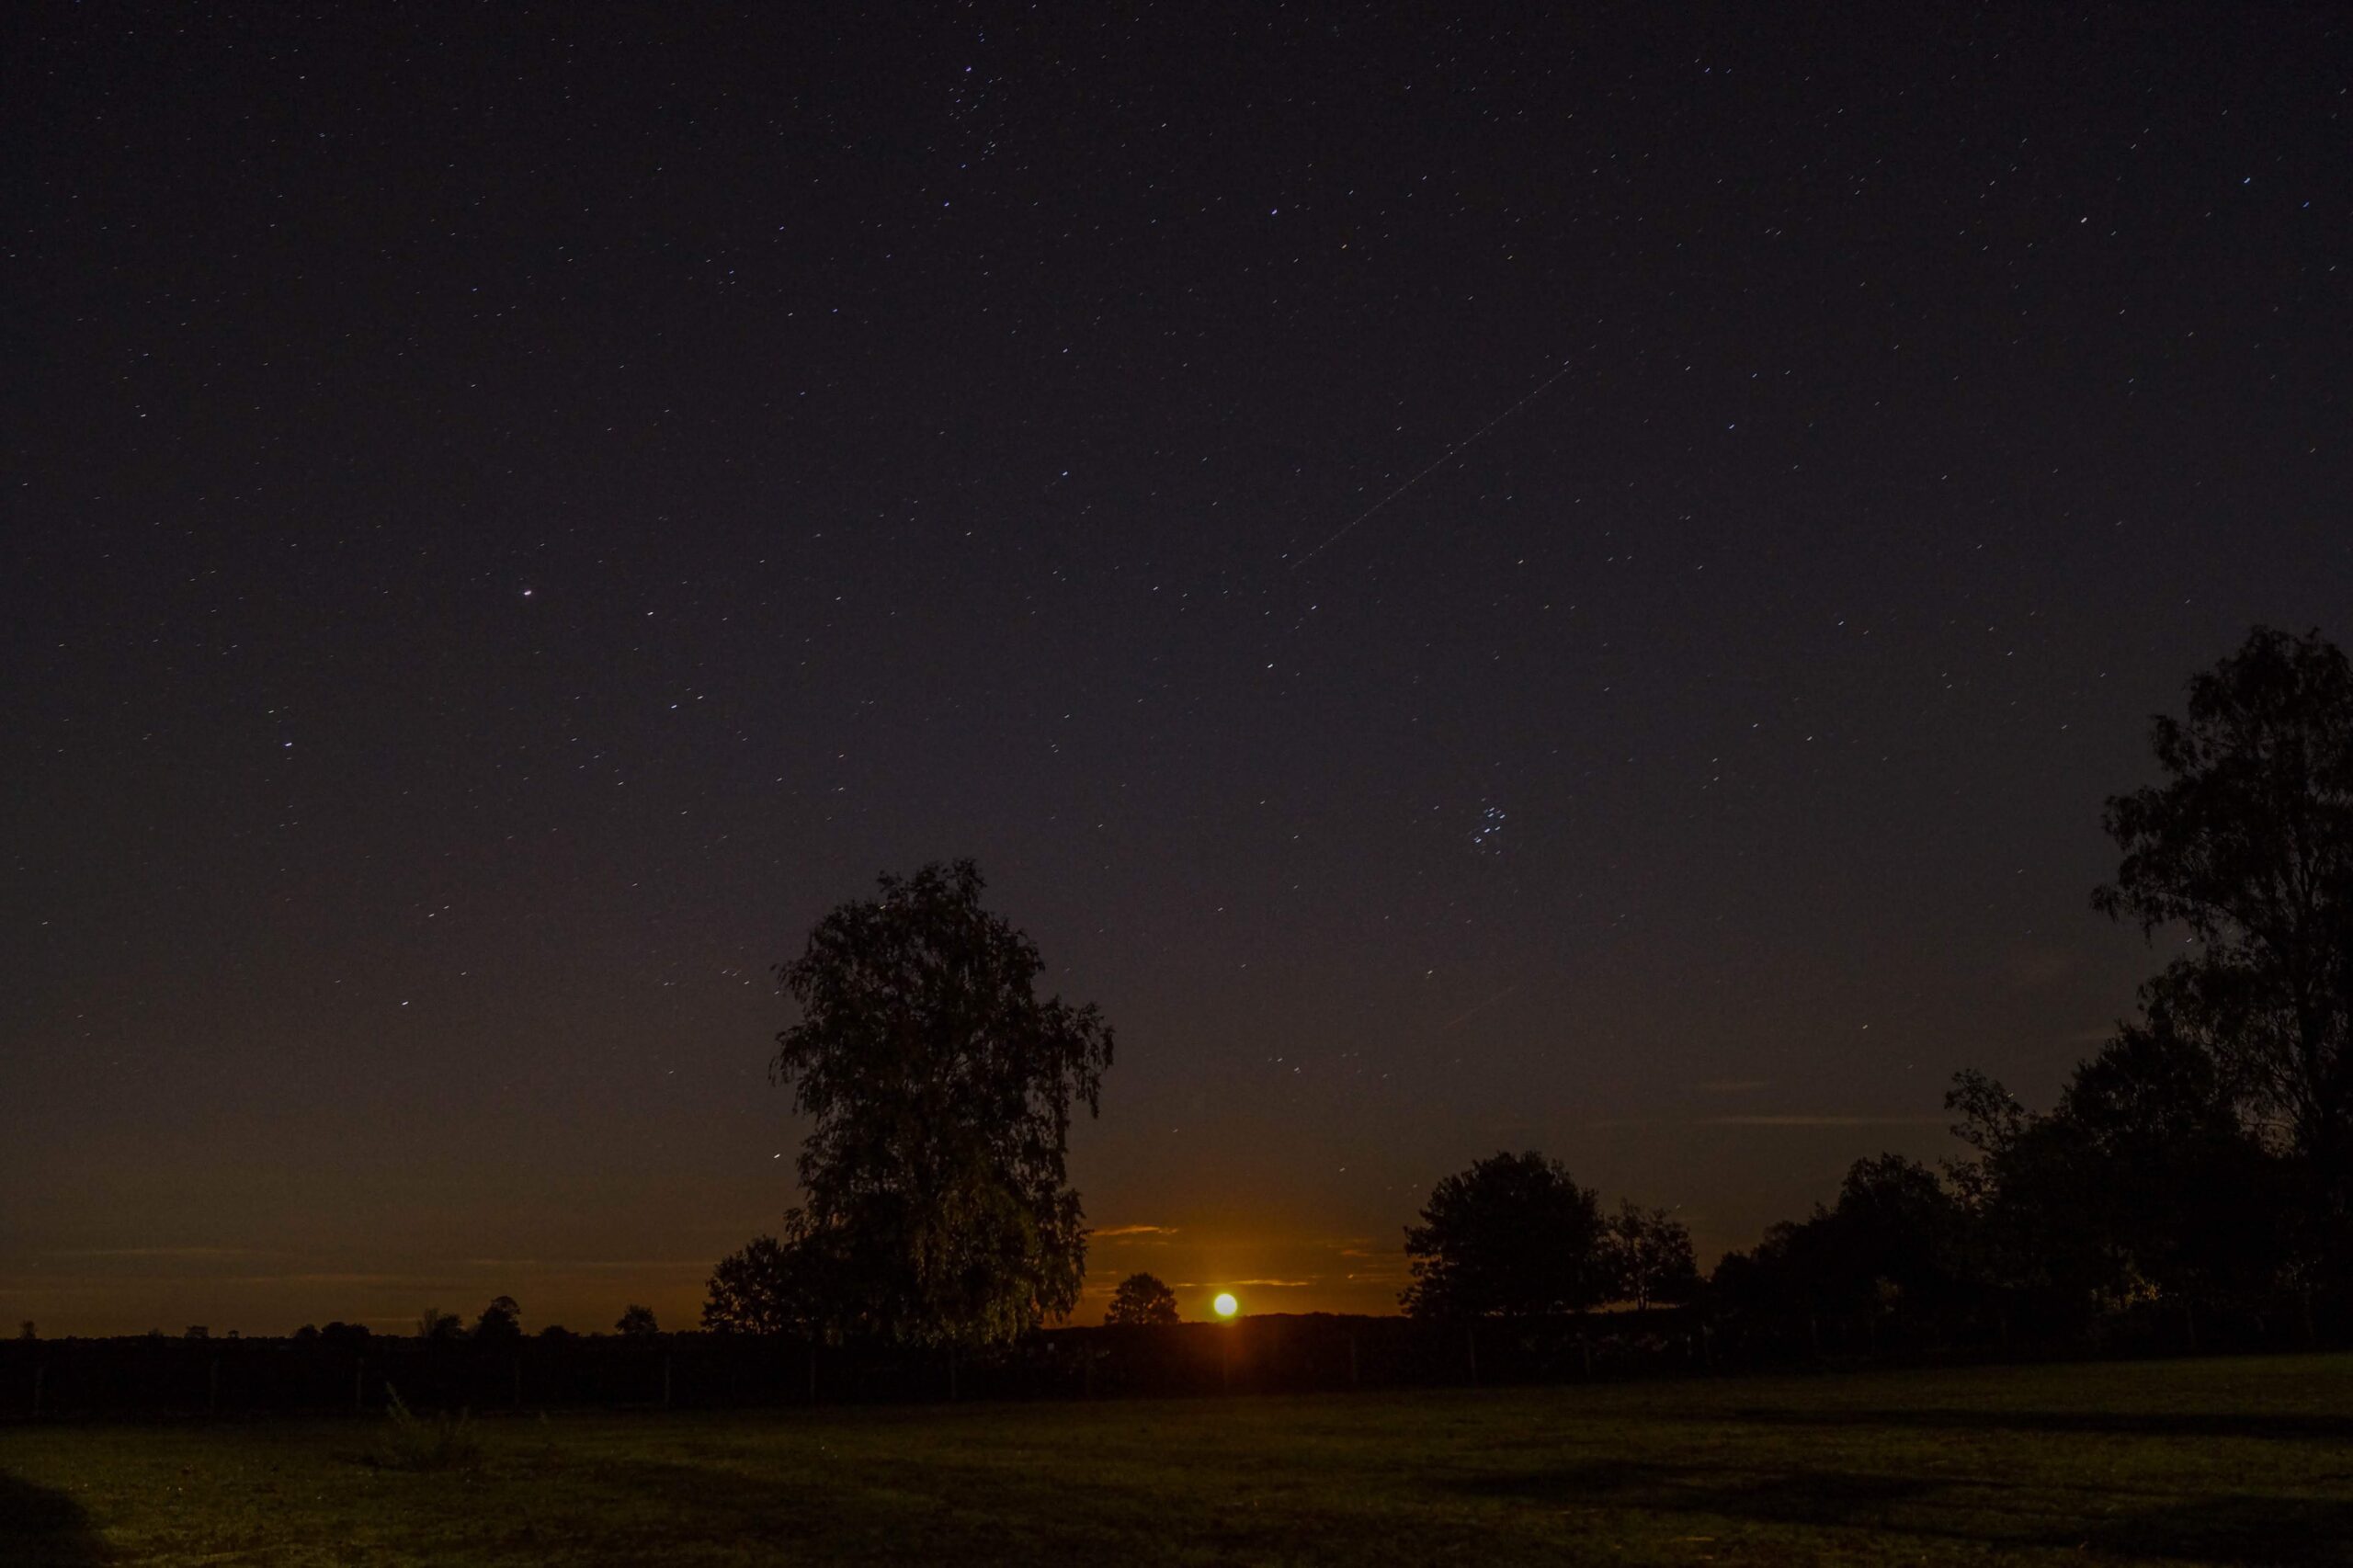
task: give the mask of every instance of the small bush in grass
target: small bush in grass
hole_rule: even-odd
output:
[[[478,1462],[483,1444],[469,1412],[422,1417],[410,1411],[392,1386],[387,1385],[387,1420],[373,1460],[383,1469],[421,1471],[464,1468]]]

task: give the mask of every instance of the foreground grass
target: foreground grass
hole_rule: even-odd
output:
[[[97,1564],[709,1564],[872,1562],[1071,1563],[1945,1562],[2353,1562],[2353,1357],[2301,1357],[1522,1391],[1364,1394],[1347,1397],[635,1416],[569,1415],[483,1422],[483,1459],[468,1470],[413,1474],[362,1463],[377,1435],[369,1423],[0,1428],[0,1564],[48,1568]]]

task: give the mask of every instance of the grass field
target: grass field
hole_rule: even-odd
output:
[[[2353,1356],[1870,1374],[1594,1388],[724,1415],[522,1416],[483,1422],[480,1461],[458,1470],[412,1473],[367,1462],[379,1433],[367,1422],[0,1428],[0,1564],[58,1568],[92,1564],[672,1564],[973,1562],[1009,1564],[2003,1562],[2353,1562]]]

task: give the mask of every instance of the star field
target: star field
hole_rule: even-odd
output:
[[[629,1299],[688,1321],[710,1266],[789,1204],[793,1126],[763,1069],[784,1012],[768,975],[825,909],[928,858],[972,855],[1067,996],[1102,1003],[1121,1045],[1073,1172],[1099,1226],[1090,1301],[1130,1267],[1254,1290],[1256,1306],[1388,1311],[1403,1271],[1398,1235],[1437,1177],[1499,1148],[1539,1147],[1608,1194],[1677,1208],[1711,1258],[1825,1194],[1858,1154],[1942,1152],[1944,1081],[1966,1063],[2046,1097],[2157,960],[2086,905],[2111,864],[2099,801],[2144,779],[2143,722],[2256,621],[2352,636],[2349,43],[2333,6],[2111,5],[1777,18],[1605,5],[1506,33],[1495,17],[1203,6],[916,13],[85,7],[30,17],[5,54],[6,516],[0,526],[0,908],[16,982],[0,993],[1,1181],[0,1312],[70,1333],[381,1318],[513,1292],[532,1320],[601,1325]]]

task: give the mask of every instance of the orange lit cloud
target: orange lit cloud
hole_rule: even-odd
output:
[[[1943,1116],[1882,1116],[1798,1113],[1794,1114],[1723,1116],[1700,1119],[1697,1125],[1724,1127],[1768,1127],[1804,1128],[1925,1126],[1945,1126],[1950,1119]]]

